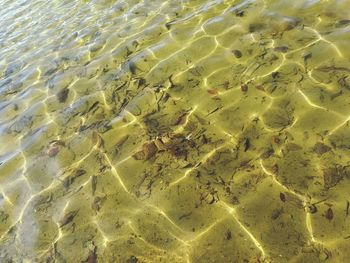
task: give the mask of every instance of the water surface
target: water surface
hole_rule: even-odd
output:
[[[349,185],[350,173],[350,60],[350,2],[346,0],[304,1],[271,0],[221,1],[217,0],[175,1],[146,0],[142,1],[58,1],[0,0],[0,262],[7,262],[235,262],[347,262],[350,257]]]

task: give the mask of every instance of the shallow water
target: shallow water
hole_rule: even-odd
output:
[[[349,183],[350,175],[350,60],[350,1],[286,1],[204,1],[106,1],[29,1],[0,0],[0,181],[0,262],[9,262],[333,262],[346,262],[350,257]]]

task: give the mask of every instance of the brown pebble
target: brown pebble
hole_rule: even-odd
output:
[[[268,158],[274,154],[274,150],[271,148],[269,148],[265,150],[260,156],[261,160],[262,158],[263,160]]]
[[[311,204],[307,207],[309,212],[313,214],[317,212],[317,206],[316,208],[315,204]]]
[[[174,120],[171,125],[174,126],[178,125],[182,125],[185,124],[185,123],[187,119],[188,113],[186,112],[184,113],[183,113]]]
[[[244,84],[242,85],[241,86],[241,91],[243,92],[247,92],[248,90],[248,85]]]
[[[54,147],[50,147],[47,151],[47,155],[50,157],[55,157],[59,152],[59,147],[57,146],[52,146]]]
[[[143,151],[145,154],[146,160],[150,158],[156,154],[158,150],[158,149],[154,143],[155,142],[149,142],[151,143],[144,144],[143,147]]]
[[[79,211],[79,209],[72,211],[64,215],[62,219],[59,222],[59,227],[62,227],[68,224],[73,221],[73,220],[78,213]]]
[[[60,103],[64,103],[67,99],[68,97],[69,89],[65,88],[63,89],[56,94],[56,96],[58,100]]]
[[[279,74],[279,72],[275,71],[277,72],[272,72],[272,74],[271,74],[273,79],[277,78]]]
[[[274,141],[276,144],[280,144],[281,142],[280,138],[276,137],[275,136]]]
[[[227,230],[225,234],[226,241],[227,240],[231,240],[232,238],[232,234],[230,230]]]
[[[261,91],[264,91],[265,93],[265,89],[263,85],[257,85],[256,88],[257,89]]]
[[[147,160],[154,156],[158,151],[158,149],[155,143],[153,141],[148,143],[143,144],[142,149],[142,150],[138,152],[133,155],[133,158],[137,160]]]
[[[276,48],[275,46],[274,51],[278,52],[285,53],[287,52],[289,48],[286,46],[279,46],[277,47]]]
[[[239,50],[233,50],[232,52],[236,58],[241,58],[242,56],[242,52]]]
[[[251,146],[249,138],[245,138],[244,145],[244,152],[246,152],[250,147]]]
[[[287,201],[286,200],[285,194],[281,192],[280,195],[280,200],[283,202]]]
[[[47,148],[46,153],[49,157],[54,157],[59,153],[60,149],[61,146],[65,146],[65,143],[63,141],[59,140],[54,140],[50,142]]]
[[[328,208],[326,212],[325,213],[326,220],[327,218],[330,222],[332,220],[334,216],[333,212],[331,208]]]
[[[302,56],[304,60],[305,61],[312,58],[312,53],[311,52],[307,52],[302,55]]]
[[[207,89],[207,92],[211,95],[218,95],[218,91],[215,89]]]

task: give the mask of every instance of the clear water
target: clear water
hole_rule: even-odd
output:
[[[350,59],[350,1],[332,0],[198,1],[96,1],[0,0],[0,262],[261,262],[347,262],[350,257],[349,191],[350,187]]]

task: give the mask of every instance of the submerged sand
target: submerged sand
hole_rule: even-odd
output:
[[[218,1],[150,1],[23,1],[1,0],[0,29],[0,262],[185,262],[347,262],[350,257],[349,183],[350,175],[350,60],[350,1]]]

